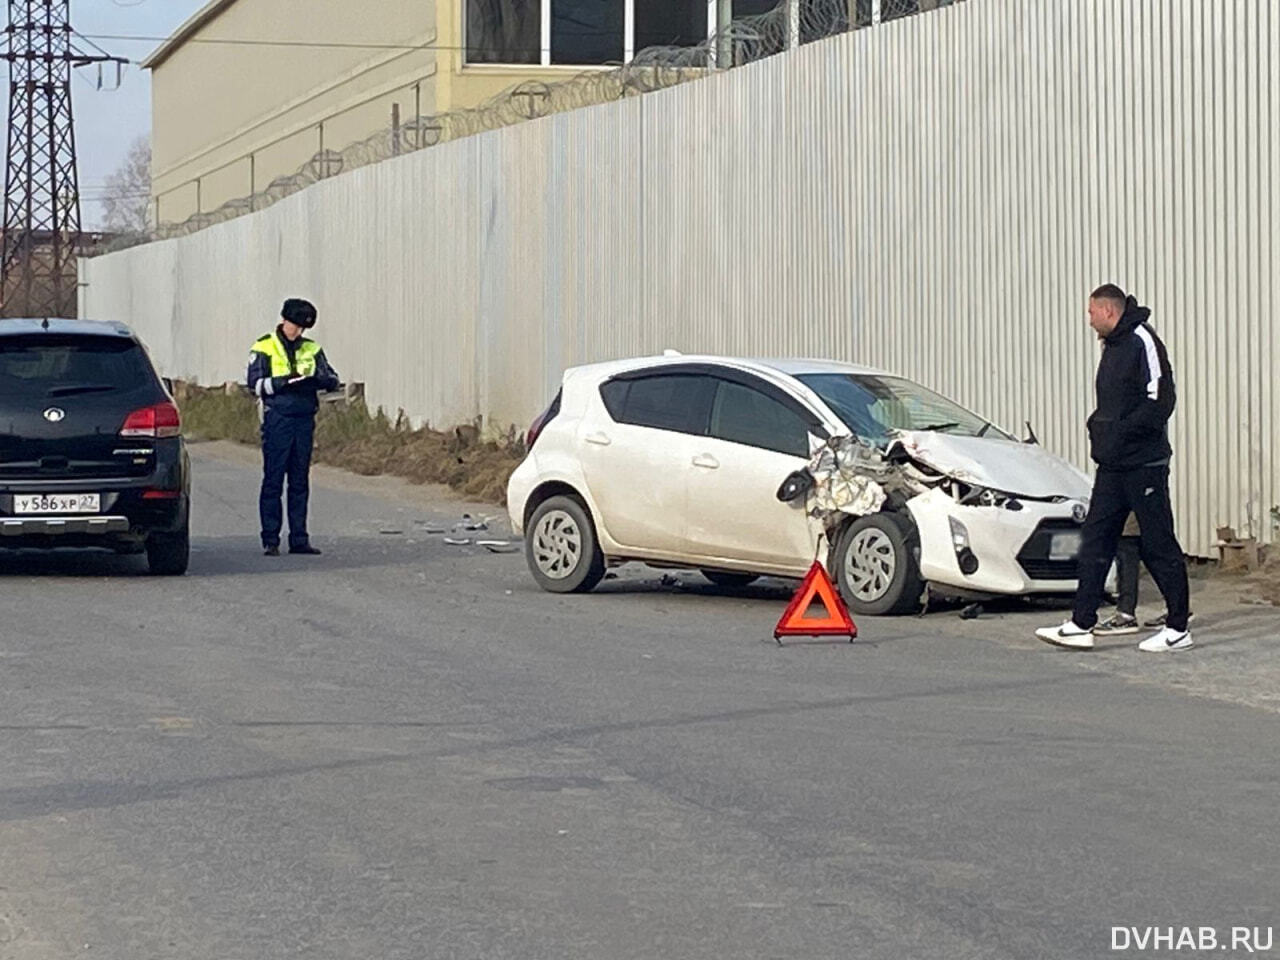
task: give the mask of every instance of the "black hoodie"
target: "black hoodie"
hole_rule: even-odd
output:
[[[1096,408],[1088,422],[1092,457],[1102,470],[1122,470],[1167,463],[1172,453],[1168,438],[1167,424],[1175,406],[1175,383],[1165,347],[1147,321],[1151,311],[1129,296],[1122,317],[1113,332],[1106,337],[1096,379]]]

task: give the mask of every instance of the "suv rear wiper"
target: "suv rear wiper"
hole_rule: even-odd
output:
[[[106,392],[118,389],[116,385],[106,384],[75,384],[50,388],[47,392],[47,397],[57,397],[96,392]]]

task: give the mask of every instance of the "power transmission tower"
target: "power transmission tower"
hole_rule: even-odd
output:
[[[0,303],[6,316],[71,316],[76,310],[75,257],[80,239],[80,214],[71,93],[71,69],[92,64],[116,63],[117,72],[125,61],[98,51],[86,53],[75,46],[68,0],[8,0],[7,48],[3,56],[10,68],[9,122],[5,190],[3,251]]]

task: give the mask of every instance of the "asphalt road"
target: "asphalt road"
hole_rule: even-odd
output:
[[[1145,666],[1128,645],[1091,662],[949,616],[863,622],[860,642],[775,647],[769,634],[787,596],[781,584],[739,592],[662,587],[644,570],[609,581],[590,597],[554,597],[535,590],[519,557],[448,546],[416,520],[456,520],[461,506],[377,481],[322,479],[313,497],[314,535],[324,557],[265,559],[256,550],[256,474],[248,457],[196,451],[196,545],[189,577],[162,581],[144,576],[138,558],[68,556],[0,559],[0,957],[225,960],[391,958],[1071,958],[1113,956],[1111,926],[1280,926],[1279,714],[1124,676]]]

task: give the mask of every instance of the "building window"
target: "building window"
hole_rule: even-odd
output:
[[[732,9],[734,19],[739,19],[762,15],[770,12],[780,5],[784,0],[733,0]]]
[[[537,0],[466,0],[466,50],[468,62],[480,64],[524,64],[535,65],[541,63],[540,16]]]
[[[708,12],[706,3],[686,0],[635,0],[634,50],[638,52],[647,48],[661,46],[692,47],[704,42],[708,34]]]
[[[651,46],[695,46],[706,41],[714,18],[708,14],[708,0],[464,0],[467,63],[480,64],[542,65],[606,65],[627,62],[638,52]]]
[[[623,62],[626,46],[625,40],[626,4],[635,0],[542,0],[550,3],[551,29],[551,64],[599,65]]]

